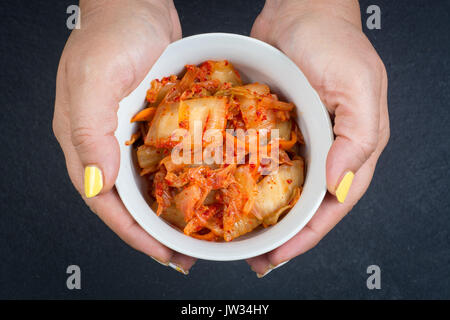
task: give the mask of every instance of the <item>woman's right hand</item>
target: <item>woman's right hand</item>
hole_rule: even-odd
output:
[[[117,112],[120,100],[129,94],[144,78],[154,63],[169,43],[181,37],[181,29],[177,13],[172,0],[145,0],[116,1],[85,0],[80,3],[81,19],[81,28],[72,32],[63,51],[58,69],[53,127],[54,133],[63,150],[70,179],[89,207],[121,238],[131,246],[164,264],[169,265],[185,274],[196,260],[175,252],[160,244],[139,226],[125,208],[114,187],[119,167],[119,145],[114,135],[117,125]]]

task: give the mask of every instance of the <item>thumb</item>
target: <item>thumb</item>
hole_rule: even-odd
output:
[[[369,86],[365,86],[355,85],[351,89],[352,94],[341,97],[335,103],[334,118],[334,131],[336,138],[328,153],[326,169],[327,171],[327,187],[330,193],[335,194],[339,202],[343,203],[349,191],[355,174],[368,159],[375,150],[378,143],[380,102],[380,90],[377,88],[371,90]]]
[[[74,76],[69,77],[73,85],[69,86],[69,91],[71,139],[82,165],[84,169],[84,193],[87,198],[94,197],[100,193],[105,193],[113,187],[118,173],[120,158],[120,149],[114,134],[117,127],[117,112],[120,99],[124,96],[125,91],[133,80],[133,75],[126,73],[122,76],[116,73],[114,77],[108,76],[108,72],[99,72],[107,70],[98,66],[94,68],[87,68],[87,72],[76,72]]]

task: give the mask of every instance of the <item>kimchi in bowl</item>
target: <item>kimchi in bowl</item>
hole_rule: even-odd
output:
[[[329,115],[316,92],[296,65],[285,55],[274,47],[255,39],[234,34],[212,33],[184,38],[169,45],[141,83],[130,95],[121,101],[118,113],[118,127],[115,134],[120,146],[120,167],[115,186],[125,206],[140,226],[161,243],[178,252],[201,259],[223,261],[245,259],[266,253],[278,247],[290,239],[304,227],[312,217],[321,203],[326,192],[326,158],[333,139],[333,135]],[[227,242],[212,242],[190,237],[157,215],[150,207],[149,200],[148,186],[137,170],[136,150],[125,144],[137,130],[138,124],[129,122],[131,118],[146,106],[146,94],[152,80],[181,74],[186,65],[197,65],[208,60],[228,60],[239,73],[244,83],[264,83],[284,101],[292,102],[296,108],[294,120],[300,128],[305,144],[302,148],[301,155],[304,159],[306,168],[304,182],[300,198],[292,209],[276,224],[266,228],[261,227]],[[264,201],[272,201],[270,197]]]

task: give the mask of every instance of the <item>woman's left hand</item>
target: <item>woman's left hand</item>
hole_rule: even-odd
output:
[[[328,193],[315,215],[301,231],[282,246],[266,254],[247,260],[258,276],[263,276],[277,266],[311,249],[347,214],[363,195],[371,182],[377,161],[389,138],[389,123],[387,103],[387,76],[383,63],[362,31],[359,5],[356,0],[267,0],[266,5],[254,24],[251,35],[277,47],[287,55],[299,66],[319,95],[334,119],[334,131],[336,138],[328,154],[326,170]]]

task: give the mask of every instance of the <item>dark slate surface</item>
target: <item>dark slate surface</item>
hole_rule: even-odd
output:
[[[382,13],[382,30],[364,30],[385,62],[389,76],[389,100],[392,132],[390,143],[381,158],[371,186],[365,196],[347,217],[314,249],[259,280],[244,261],[225,263],[198,261],[187,278],[128,247],[93,214],[89,211],[72,186],[66,173],[63,155],[51,131],[56,72],[59,57],[69,33],[65,25],[67,5],[72,4],[70,0],[32,1],[21,0],[1,4],[0,17],[1,69],[0,158],[0,298],[190,298],[319,299],[330,298],[397,299],[450,298],[450,274],[449,130],[450,71],[449,59],[450,1],[361,1],[363,11],[370,4],[380,5]],[[177,1],[176,3],[180,14],[184,35],[217,31],[249,34],[252,23],[264,1]],[[77,291],[66,290],[66,266],[76,264],[82,268],[82,289]],[[366,289],[366,267],[372,264],[380,265],[382,272],[382,290]]]

